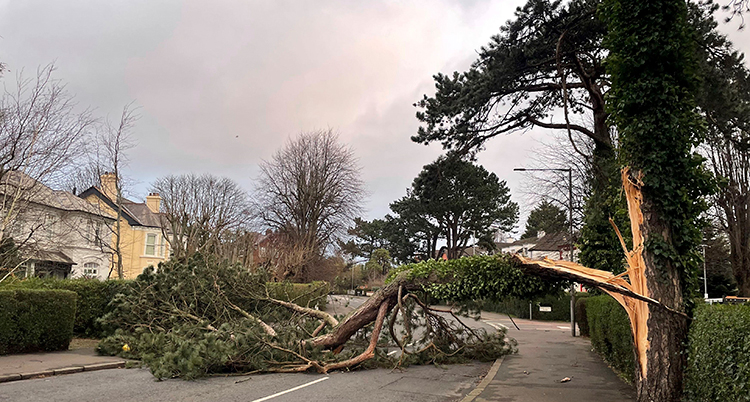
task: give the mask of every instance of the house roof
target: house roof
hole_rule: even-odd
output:
[[[130,226],[161,227],[160,213],[155,213],[151,211],[145,203],[139,203],[123,198],[122,201],[122,215],[126,220]],[[93,195],[105,202],[111,209],[118,210],[118,206],[97,187],[91,187],[77,195],[82,199],[87,197]]]
[[[112,215],[99,209],[95,206],[69,192],[61,190],[55,190],[45,185],[22,172],[16,171],[10,171],[5,174],[0,183],[0,194],[14,192],[19,188],[23,193],[24,200],[30,202],[37,204],[51,207],[60,210],[81,212],[95,215],[111,219],[115,219]]]
[[[530,237],[532,238],[526,238],[517,240],[510,244],[512,246],[524,245],[535,244],[539,241],[539,238],[535,237]]]
[[[144,203],[127,202],[123,202],[123,207],[133,216],[144,226],[155,227],[161,227],[161,223],[160,214],[152,212],[148,206]]]
[[[564,232],[557,232],[553,233],[546,234],[536,242],[536,244],[529,250],[538,251],[558,251],[563,248],[569,248],[570,242],[568,234]]]

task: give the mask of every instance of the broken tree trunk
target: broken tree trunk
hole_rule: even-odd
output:
[[[316,337],[305,342],[313,347],[322,347],[328,349],[336,349],[343,345],[363,327],[376,320],[382,305],[387,305],[387,311],[390,311],[392,307],[398,303],[399,289],[414,290],[421,288],[421,281],[407,281],[404,275],[400,275],[387,285],[377,292],[358,308],[347,316],[346,318],[336,325],[330,333]]]
[[[685,357],[682,351],[686,337],[689,317],[684,313],[680,277],[675,267],[671,266],[658,268],[654,262],[654,256],[645,246],[645,242],[654,232],[666,239],[671,235],[658,217],[650,203],[644,200],[641,190],[642,184],[640,173],[632,173],[627,168],[622,171],[623,186],[627,201],[633,239],[633,250],[628,250],[622,237],[615,226],[627,260],[627,271],[617,276],[610,272],[592,269],[571,262],[547,260],[535,261],[519,256],[514,256],[521,268],[537,275],[572,280],[597,287],[608,293],[622,305],[628,314],[633,335],[636,370],[636,385],[639,401],[679,401],[682,393],[682,380]]]

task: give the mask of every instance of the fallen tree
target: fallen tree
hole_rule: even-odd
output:
[[[435,260],[402,266],[392,272],[386,285],[357,309],[345,317],[335,317],[323,311],[270,297],[265,288],[265,276],[235,265],[221,264],[198,256],[187,261],[162,264],[158,271],[148,270],[135,281],[129,292],[120,295],[113,301],[114,309],[102,319],[115,333],[100,343],[99,352],[142,359],[157,378],[180,377],[190,379],[211,374],[315,371],[325,373],[332,370],[377,366],[395,367],[419,363],[451,363],[474,359],[491,360],[515,350],[515,342],[506,338],[503,331],[489,333],[466,326],[451,310],[436,310],[423,301],[424,297],[456,302],[504,296],[531,297],[557,290],[557,285],[527,275],[513,266],[509,256],[474,257],[444,262]],[[400,348],[400,354],[389,358],[384,347]]]

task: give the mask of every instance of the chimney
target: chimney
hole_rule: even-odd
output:
[[[161,199],[160,195],[157,193],[149,193],[149,194],[146,198],[146,204],[150,211],[154,213],[159,213],[160,209]]]
[[[103,194],[111,200],[116,202],[117,198],[117,189],[116,185],[117,179],[114,173],[110,172],[106,172],[101,175],[100,179],[101,183],[101,190]]]

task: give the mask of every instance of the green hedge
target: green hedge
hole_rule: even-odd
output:
[[[0,289],[56,289],[74,291],[78,296],[78,305],[75,318],[74,331],[75,336],[100,338],[112,334],[112,329],[103,327],[99,319],[112,310],[108,303],[119,293],[128,292],[131,281],[112,280],[104,281],[83,278],[75,279],[51,279],[29,278],[21,280],[1,284]],[[325,308],[330,287],[327,282],[313,282],[307,284],[285,283],[268,283],[267,287],[271,297],[287,301],[291,301],[304,306],[317,307],[321,310]]]
[[[689,334],[689,343],[688,366],[686,378],[685,393],[689,401],[750,401],[750,305],[699,305],[695,311]]]
[[[534,320],[551,321],[570,321],[570,298],[569,294],[555,294],[541,297],[531,301],[533,310],[532,312]],[[511,298],[500,301],[496,301],[486,300],[482,302],[481,310],[499,313],[509,314],[518,318],[529,319],[529,300],[523,300],[515,298]],[[540,311],[540,306],[548,306],[552,308],[552,312],[546,312]],[[576,293],[576,299],[588,297],[588,293]]]
[[[76,307],[76,293],[64,290],[14,289],[16,290],[0,290],[0,354],[66,350],[73,336],[73,330]]]
[[[327,282],[323,281],[317,281],[309,283],[273,282],[268,282],[266,286],[270,296],[277,299],[292,302],[305,307],[316,307],[321,310],[325,309],[327,302],[327,296],[331,288]]]
[[[111,280],[105,281],[84,278],[74,279],[51,279],[30,278],[3,284],[3,289],[56,289],[73,291],[78,295],[77,310],[75,319],[74,332],[75,336],[90,337],[103,337],[108,333],[97,320],[109,311],[108,305],[117,293],[121,293],[127,291],[130,281]]]
[[[590,337],[590,332],[588,319],[587,312],[587,304],[588,297],[583,297],[581,298],[577,298],[576,302],[575,311],[575,316],[577,325],[581,336]]]
[[[633,341],[628,317],[626,311],[618,302],[608,295],[588,297],[585,303],[586,313],[588,320],[588,328],[592,346],[603,358],[625,378],[631,383],[634,379],[635,370],[634,363]]]

